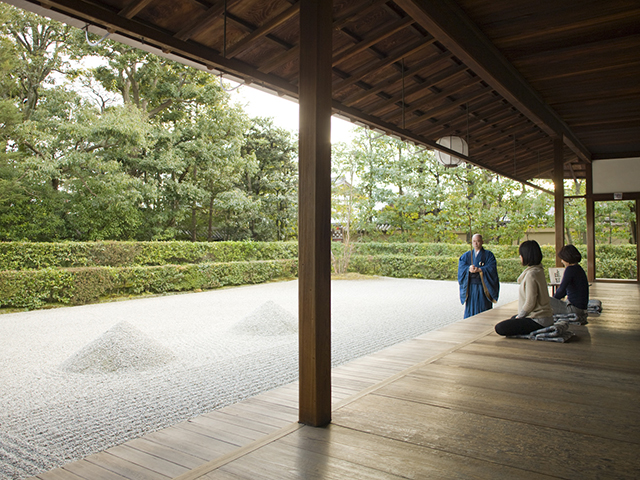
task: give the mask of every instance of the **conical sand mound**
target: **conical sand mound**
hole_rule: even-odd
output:
[[[98,338],[81,349],[61,364],[60,368],[65,371],[76,373],[104,373],[131,370],[135,371],[148,369],[166,364],[175,358],[172,352],[130,324],[124,321],[117,324]]]
[[[267,301],[261,306],[245,318],[238,324],[234,328],[236,333],[267,336],[295,334],[298,330],[297,326],[298,322],[297,317],[292,314],[272,301]]]

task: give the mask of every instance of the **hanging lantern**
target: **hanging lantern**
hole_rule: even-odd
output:
[[[465,156],[468,156],[468,144],[463,138],[456,136],[447,136],[439,139],[436,143],[456,152],[458,152]],[[436,157],[439,162],[446,167],[456,167],[463,162],[463,159],[450,155],[447,153],[436,151]]]

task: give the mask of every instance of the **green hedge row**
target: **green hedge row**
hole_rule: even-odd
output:
[[[0,270],[17,270],[106,266],[152,266],[174,264],[180,265],[186,264],[287,259],[297,258],[297,242],[291,242],[81,242],[47,243],[7,242],[0,244]]]
[[[47,268],[39,270],[6,271],[0,272],[0,299],[2,307],[31,308],[39,308],[46,304],[78,305],[97,301],[101,297],[111,295],[125,295],[129,294],[174,292],[216,288],[225,286],[262,283],[278,277],[297,277],[297,259],[277,260],[156,266],[152,267],[93,267],[64,269],[58,268]]]
[[[72,242],[68,243],[0,243],[0,307],[39,308],[46,304],[75,305],[94,302],[103,296],[187,291],[264,282],[277,277],[297,277],[297,242],[226,242],[208,243],[175,242]],[[470,247],[461,244],[377,243],[355,243],[347,271],[368,275],[447,280],[456,280],[458,259]],[[596,247],[598,278],[636,279],[636,250],[634,245],[611,246],[605,245]],[[499,275],[502,282],[515,282],[522,271],[516,246],[488,246],[497,258]],[[544,268],[555,267],[555,252],[553,246],[543,246]],[[334,255],[342,255],[343,244],[332,243]],[[586,246],[579,246],[584,257],[583,266],[586,270]]]
[[[458,262],[459,257],[430,256],[388,255],[353,255],[347,271],[368,275],[376,275],[400,278],[416,278],[442,280],[457,280]],[[519,259],[511,258],[497,259],[498,271],[501,282],[515,282],[523,269]],[[543,262],[546,268],[554,266],[553,261]]]
[[[422,256],[385,254],[373,255],[365,255],[353,254],[348,267],[348,272],[354,272],[366,275],[376,275],[400,278],[417,278],[443,280],[457,280],[458,257],[444,256]],[[635,259],[599,259],[597,263],[597,278],[628,279],[636,279],[636,263]],[[501,282],[516,282],[523,269],[519,258],[497,258],[498,273]],[[555,266],[554,256],[546,255],[543,259],[543,266],[547,269]],[[587,265],[585,259],[580,263],[586,272]]]

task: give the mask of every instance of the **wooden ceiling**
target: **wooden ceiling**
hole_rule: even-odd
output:
[[[431,148],[443,136],[454,135],[468,138],[470,160],[476,164],[520,181],[550,177],[553,169],[553,139],[562,134],[566,178],[584,177],[585,164],[594,159],[640,157],[640,3],[636,0],[333,0],[333,113],[379,130]],[[4,0],[9,3],[78,25],[105,28],[116,38],[170,55],[297,99],[300,0]]]

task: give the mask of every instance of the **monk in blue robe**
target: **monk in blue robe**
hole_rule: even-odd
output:
[[[472,236],[472,249],[461,256],[459,260],[458,273],[458,280],[460,288],[460,300],[465,306],[464,319],[492,308],[492,304],[497,302],[499,294],[499,282],[496,259],[492,252],[483,248],[483,238],[479,233]]]

